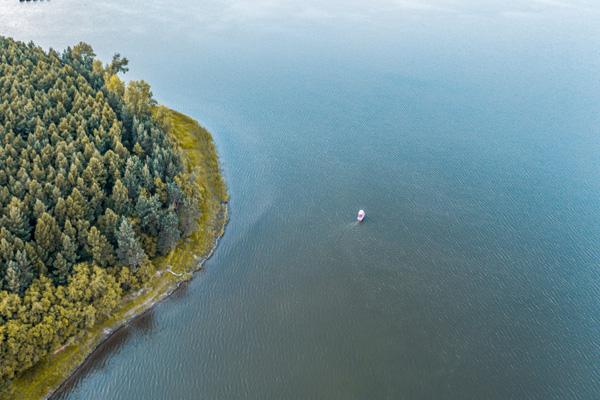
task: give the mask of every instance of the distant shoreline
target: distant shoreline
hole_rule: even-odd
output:
[[[197,183],[205,194],[201,207],[198,230],[188,239],[183,239],[171,253],[163,257],[158,257],[152,261],[157,267],[156,277],[142,289],[124,298],[121,305],[110,318],[98,323],[81,338],[74,339],[66,345],[56,350],[44,360],[13,381],[13,398],[50,398],[66,384],[70,378],[76,374],[101,345],[130,322],[141,316],[157,304],[175,292],[183,282],[189,281],[193,276],[213,254],[219,243],[228,221],[228,194],[221,172],[217,152],[211,134],[191,118],[174,110],[167,109],[172,126],[168,133],[178,144],[182,151],[185,164],[190,169],[199,171]]]

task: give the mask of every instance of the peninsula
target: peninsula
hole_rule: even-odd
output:
[[[128,71],[128,60],[116,54],[108,65],[99,61],[89,45],[82,42],[59,53],[0,36],[0,398],[41,399],[57,388],[105,338],[121,326],[169,294],[183,281],[189,279],[211,253],[226,224],[228,197],[212,136],[193,119],[156,103],[149,85],[143,81],[123,82],[119,75]]]

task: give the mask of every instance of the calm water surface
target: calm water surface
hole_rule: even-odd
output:
[[[600,399],[600,6],[594,1],[454,1],[450,0],[304,1],[269,0],[167,1],[91,1],[59,0],[26,3],[0,2],[0,34],[60,49],[84,39],[106,60],[117,50],[131,59],[130,79],[148,79],[159,101],[198,119],[214,133],[231,193],[231,222],[216,254],[189,285],[110,339],[54,398],[59,399],[574,399]],[[367,210],[366,224],[352,222],[359,207]]]

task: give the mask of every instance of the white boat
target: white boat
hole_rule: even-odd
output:
[[[361,209],[361,210],[358,211],[357,217],[357,221],[362,222],[366,216],[366,215],[365,211]]]

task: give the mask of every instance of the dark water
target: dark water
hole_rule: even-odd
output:
[[[236,0],[159,2],[56,0],[36,3],[0,2],[0,33],[58,48],[84,40],[90,42],[104,60],[118,50],[132,61],[129,77],[149,80],[159,101],[201,120],[215,135],[231,194],[231,222],[216,254],[188,286],[109,340],[55,398],[60,399],[443,399],[600,399],[600,6],[594,1],[335,1]],[[359,207],[367,210],[367,222],[359,226],[352,221]]]

